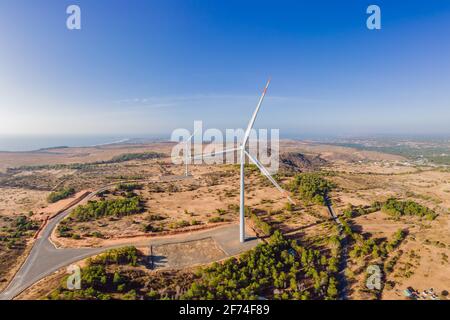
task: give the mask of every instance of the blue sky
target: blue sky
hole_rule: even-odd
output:
[[[124,135],[167,134],[177,127],[192,128],[194,120],[203,120],[205,127],[230,128],[245,127],[267,78],[272,76],[272,83],[257,122],[257,127],[280,128],[282,135],[450,134],[450,2],[445,0],[411,1],[275,1],[107,0],[84,1],[46,0],[1,0],[0,8],[0,134],[105,134]],[[82,13],[82,30],[69,32],[66,27],[66,7],[71,4],[80,5]],[[381,6],[382,30],[372,32],[366,28],[366,9],[371,3]]]

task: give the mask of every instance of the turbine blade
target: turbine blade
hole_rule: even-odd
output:
[[[250,120],[247,128],[245,132],[242,144],[243,147],[244,145],[244,148],[246,144],[250,134],[250,132],[253,126],[260,108],[265,96],[269,85],[271,80],[269,79],[267,82],[263,92],[260,98],[256,108]]]
[[[195,130],[191,135],[185,142],[185,143],[189,142],[196,133],[198,130]]]
[[[202,154],[193,156],[193,160],[197,159],[201,159],[206,157],[206,158],[210,157],[214,157],[214,156],[231,152],[234,152],[241,149],[242,148],[239,147],[235,148],[225,149],[223,150],[217,151],[213,153],[206,154]]]
[[[190,158],[191,150],[190,150],[191,148],[188,149],[188,144],[192,139],[194,135],[195,135],[198,130],[194,130],[194,131],[191,135],[184,143],[186,148],[185,149],[185,162],[186,166],[188,162],[188,158]]]
[[[288,201],[295,205],[296,204],[293,200],[288,194],[275,180],[270,174],[268,170],[254,157],[248,152],[245,149],[245,152],[249,158],[272,183],[283,195],[287,197]]]

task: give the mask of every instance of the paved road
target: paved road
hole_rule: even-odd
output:
[[[220,227],[212,229],[175,235],[168,237],[154,238],[144,241],[125,243],[118,245],[99,248],[56,248],[49,240],[51,233],[61,220],[71,213],[74,207],[72,207],[49,221],[49,222],[41,232],[40,236],[35,242],[29,255],[6,289],[0,295],[0,300],[11,300],[23,291],[38,281],[63,267],[75,262],[115,247],[120,247],[128,245],[143,246],[157,245],[180,242],[204,239],[209,237],[216,241],[216,242],[227,255],[232,256],[255,247],[259,240],[255,238],[248,239],[243,245],[239,241],[239,226],[234,224]],[[84,203],[93,197],[98,193],[107,189],[112,186],[108,185],[90,194],[79,203]]]
[[[48,275],[62,267],[73,262],[101,251],[103,249],[57,249],[49,240],[50,235],[59,222],[64,219],[67,215],[71,213],[74,207],[72,207],[50,220],[41,232],[38,239],[34,243],[31,251],[27,258],[6,289],[0,295],[0,300],[6,300],[11,299],[28,287],[42,278]],[[105,190],[110,186],[107,186],[93,192],[83,199],[80,203],[86,202],[100,192]]]

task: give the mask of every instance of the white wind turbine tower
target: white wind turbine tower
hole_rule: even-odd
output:
[[[270,79],[269,79],[260,98],[256,108],[252,116],[245,132],[244,137],[241,144],[238,148],[227,149],[220,151],[214,153],[214,155],[224,154],[230,152],[240,151],[240,241],[241,243],[245,242],[245,171],[245,157],[247,156],[259,169],[282,194],[286,196],[289,201],[293,204],[296,204],[289,196],[286,192],[273,178],[270,174],[268,170],[252,155],[247,151],[246,147],[250,134],[258,113],[267,91],[268,87],[270,83]],[[211,154],[207,155],[201,155],[198,157],[210,156]]]
[[[184,155],[185,161],[185,175],[186,177],[189,176],[188,164],[189,164],[191,148],[190,147],[190,142],[195,134],[196,134],[196,131],[194,131],[190,137],[185,141]]]

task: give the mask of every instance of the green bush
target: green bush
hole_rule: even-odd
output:
[[[37,224],[36,223],[25,216],[23,215],[17,217],[13,225],[14,226],[16,231],[20,232],[24,232],[32,230],[37,230],[38,228]]]
[[[123,248],[113,249],[109,250],[104,253],[99,255],[96,257],[89,259],[89,265],[107,265],[116,264],[127,265],[125,264],[132,265],[136,265],[139,255],[139,251],[134,247],[132,246],[122,247]]]
[[[72,234],[71,238],[75,240],[77,240],[81,239],[81,236],[78,234]]]
[[[72,228],[68,226],[66,221],[63,221],[58,225],[57,230],[60,237],[72,237],[72,232],[71,234]]]
[[[381,209],[382,205],[380,202],[375,202],[368,206],[354,206],[350,203],[347,208],[343,211],[344,216],[349,219],[368,214],[378,211]]]
[[[51,194],[47,197],[47,201],[50,203],[54,203],[60,200],[65,199],[75,194],[75,189],[73,188],[64,188],[64,189],[50,193]]]
[[[208,220],[208,222],[213,223],[217,223],[226,221],[225,220],[225,219],[219,216],[215,217],[213,217]]]
[[[177,229],[186,227],[190,226],[190,223],[188,221],[184,220],[180,220],[180,221],[173,222],[169,224],[169,228],[173,229]]]
[[[273,229],[271,225],[264,221],[258,216],[254,213],[251,213],[250,216],[256,227],[261,230],[264,234],[264,235],[268,236],[272,234],[274,230]]]
[[[138,183],[120,183],[116,186],[116,190],[123,191],[131,192],[132,191],[137,190],[142,188],[142,185]]]

